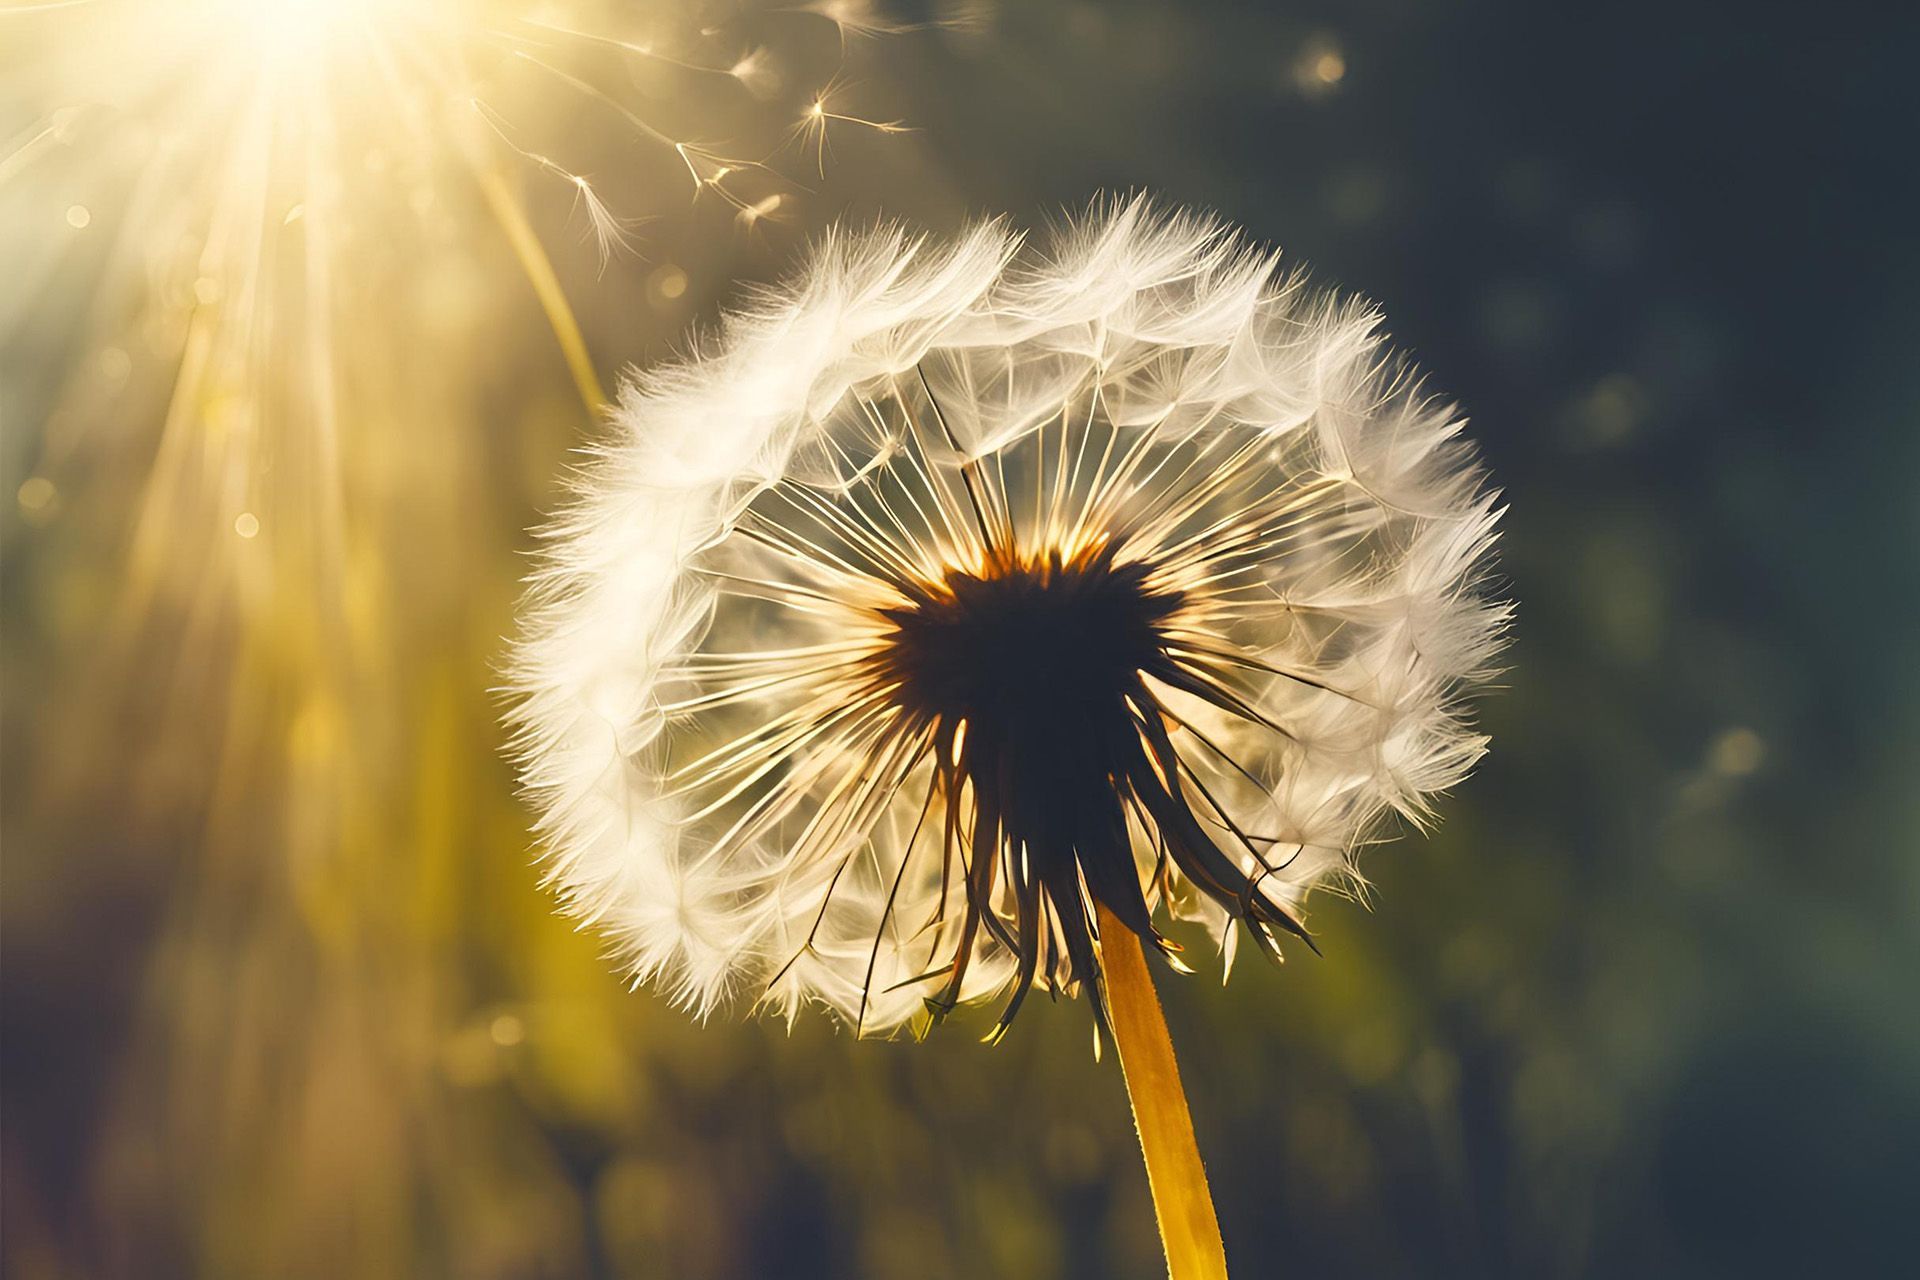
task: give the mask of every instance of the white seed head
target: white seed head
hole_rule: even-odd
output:
[[[702,1014],[741,993],[791,1016],[811,1000],[880,1035],[906,1027],[918,1012],[1000,995],[1012,1006],[1035,984],[1071,993],[1099,981],[1094,900],[1170,954],[1157,920],[1198,921],[1225,947],[1240,928],[1270,952],[1313,887],[1358,888],[1355,855],[1394,813],[1418,824],[1484,752],[1461,699],[1487,673],[1509,615],[1483,582],[1499,511],[1449,405],[1426,395],[1364,304],[1319,292],[1216,222],[1129,199],[1031,245],[996,221],[946,242],[894,228],[830,234],[787,285],[764,293],[685,359],[634,377],[545,540],[513,662],[515,748],[564,904],[607,934],[629,972]]]

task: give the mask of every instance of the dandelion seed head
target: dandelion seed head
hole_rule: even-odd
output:
[[[1371,308],[1321,291],[1216,223],[1130,199],[1032,243],[993,222],[946,243],[895,229],[829,235],[800,274],[724,324],[690,359],[633,378],[571,506],[548,530],[515,658],[517,750],[559,894],[609,936],[627,970],[703,1016],[736,995],[792,1017],[808,1002],[831,1008],[863,1033],[917,1032],[961,1003],[999,999],[998,1037],[1032,988],[1079,995],[1100,985],[1097,902],[1173,962],[1172,921],[1198,924],[1231,962],[1243,934],[1276,958],[1314,889],[1363,893],[1357,855],[1399,820],[1419,826],[1486,750],[1464,702],[1498,650],[1507,614],[1485,583],[1499,509],[1449,406],[1387,349]]]

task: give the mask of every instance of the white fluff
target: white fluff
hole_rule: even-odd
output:
[[[635,983],[656,982],[701,1016],[737,993],[791,1014],[812,999],[883,1035],[904,1026],[922,1004],[912,979],[953,940],[935,907],[944,876],[928,857],[894,882],[928,792],[930,766],[875,718],[834,723],[820,701],[796,735],[752,747],[769,771],[706,817],[696,813],[741,773],[679,785],[688,761],[833,694],[834,673],[776,678],[812,658],[753,660],[757,683],[718,673],[731,656],[870,641],[863,587],[840,567],[804,565],[741,536],[750,511],[786,485],[837,501],[904,463],[894,430],[864,406],[908,405],[923,375],[959,448],[929,468],[996,459],[1018,487],[1028,454],[1093,413],[1115,437],[1170,451],[1215,438],[1269,440],[1245,493],[1297,492],[1298,519],[1265,548],[1255,577],[1217,618],[1220,640],[1313,681],[1264,680],[1241,690],[1291,735],[1280,736],[1171,692],[1166,705],[1217,735],[1262,787],[1196,753],[1192,759],[1247,829],[1274,832],[1287,856],[1261,890],[1294,906],[1316,885],[1358,885],[1352,858],[1390,813],[1425,822],[1433,795],[1460,780],[1485,750],[1460,703],[1498,648],[1508,609],[1486,597],[1483,579],[1498,513],[1449,404],[1434,400],[1384,347],[1372,309],[1321,293],[1213,221],[1133,200],[1099,207],[1076,225],[1033,245],[994,221],[945,243],[896,228],[830,233],[791,282],[759,296],[684,360],[636,375],[623,389],[610,434],[575,478],[572,503],[545,531],[512,668],[516,756],[564,906],[606,934]],[[961,998],[1005,995],[1015,971],[999,944],[981,933]],[[1160,908],[1221,933],[1232,925],[1221,907],[1175,879]],[[784,815],[744,841],[724,837],[743,804],[772,792]],[[771,577],[779,591],[819,589],[831,602],[770,604],[738,581]],[[1197,502],[1166,546],[1221,514]],[[929,532],[922,549],[934,560],[959,553]]]

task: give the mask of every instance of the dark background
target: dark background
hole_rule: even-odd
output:
[[[845,130],[800,229],[888,212],[946,228],[984,211],[1032,223],[1136,187],[1213,210],[1384,307],[1392,333],[1461,404],[1510,503],[1500,562],[1519,612],[1509,673],[1483,706],[1493,754],[1444,807],[1440,831],[1375,853],[1373,905],[1327,902],[1314,915],[1325,957],[1162,984],[1236,1276],[1898,1276],[1914,1267],[1920,1187],[1920,627],[1920,201],[1920,30],[1902,5],[1032,3],[1004,3],[968,25],[878,36],[851,101],[918,129],[903,139]],[[1083,1008],[1033,1006],[1004,1046],[980,1047],[964,1021],[923,1045],[859,1044],[820,1021],[696,1025],[602,973],[592,944],[546,918],[485,692],[525,538],[578,431],[577,415],[519,410],[529,378],[562,388],[535,328],[473,387],[474,468],[492,525],[467,535],[398,523],[390,536],[478,546],[441,562],[393,685],[408,759],[454,759],[435,804],[411,801],[341,876],[343,904],[317,912],[270,875],[223,878],[222,907],[178,939],[178,885],[218,835],[271,863],[298,778],[280,777],[223,825],[213,798],[128,815],[111,782],[57,782],[42,747],[88,697],[33,584],[100,549],[17,528],[9,533],[4,1157],[9,1275],[888,1276],[1151,1277],[1161,1265],[1117,1071],[1090,1061]],[[697,212],[659,229],[693,278],[682,312],[639,307],[652,266],[562,265],[603,365],[656,357],[794,249],[703,232]],[[449,852],[397,889],[384,876],[433,840]],[[140,704],[97,769],[143,751]]]

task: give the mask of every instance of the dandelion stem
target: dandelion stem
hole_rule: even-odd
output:
[[[477,181],[493,213],[508,238],[526,276],[533,287],[564,356],[581,399],[591,414],[597,414],[607,405],[607,396],[590,359],[581,330],[549,259],[522,206],[498,169],[482,160],[473,166]]]
[[[1102,967],[1110,1020],[1136,1124],[1171,1280],[1226,1280],[1224,1248],[1168,1030],[1146,964],[1140,941],[1104,904],[1097,905]]]

